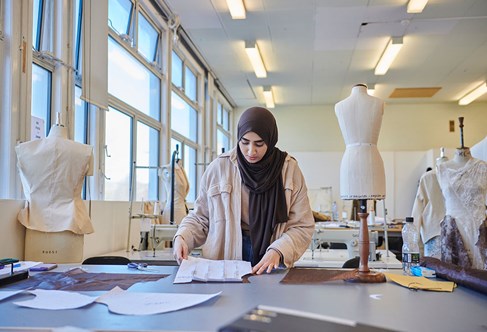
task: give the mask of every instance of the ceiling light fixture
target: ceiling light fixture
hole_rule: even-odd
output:
[[[246,41],[245,44],[245,49],[252,65],[255,73],[257,77],[262,78],[267,77],[267,72],[264,64],[258,47],[255,41]]]
[[[411,0],[408,2],[407,9],[407,13],[421,13],[426,5],[428,1],[429,0]]]
[[[390,66],[399,52],[403,45],[403,37],[392,37],[389,41],[386,48],[381,57],[375,69],[374,75],[384,75],[388,70]]]
[[[227,5],[229,10],[232,17],[232,19],[245,19],[246,17],[246,12],[245,7],[243,3],[243,0],[226,0]]]
[[[268,108],[274,108],[275,106],[274,98],[271,86],[265,86],[264,85],[263,90],[266,106]]]
[[[487,93],[487,81],[485,82],[484,82],[479,86],[467,94],[459,100],[458,104],[462,106],[464,106],[470,104],[470,103],[484,94]]]

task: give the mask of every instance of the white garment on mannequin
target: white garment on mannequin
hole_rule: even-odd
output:
[[[351,95],[335,105],[335,111],[346,146],[345,152],[341,162],[340,177],[340,195],[342,199],[381,199],[385,198],[385,174],[383,161],[377,147],[377,143],[382,120],[384,105],[382,100],[367,94],[367,87],[362,85],[357,85],[352,88]]]
[[[438,166],[438,179],[441,190],[445,199],[445,214],[454,219],[464,243],[465,248],[474,268],[485,269],[485,263],[481,256],[480,250],[476,245],[480,234],[479,229],[486,219],[487,183],[487,163],[478,159],[471,157],[468,148],[461,148],[457,150],[453,159],[443,163]]]
[[[53,232],[70,231],[76,234],[88,234],[93,232],[91,221],[81,197],[82,186],[84,178],[88,173],[93,162],[93,147],[67,139],[66,127],[54,124],[47,138],[19,144],[16,148],[18,167],[26,201],[25,207],[19,212],[18,220],[28,229],[44,232]]]
[[[487,135],[485,138],[473,146],[471,148],[471,154],[473,157],[487,162]]]
[[[415,200],[413,205],[412,214],[415,226],[420,229],[421,237],[424,244],[436,236],[440,236],[441,230],[440,224],[445,214],[445,209],[443,196],[438,183],[436,171],[430,171],[423,174],[420,181]],[[425,252],[425,255],[430,256],[430,255]]]
[[[175,164],[174,175],[175,175],[174,190],[174,224],[179,224],[183,218],[187,215],[187,210],[185,200],[186,197],[189,192],[189,182],[183,167],[179,166],[179,162]],[[167,165],[162,167],[162,180],[164,184],[166,190],[167,196],[166,204],[162,216],[165,223],[170,223],[171,197],[171,165]]]

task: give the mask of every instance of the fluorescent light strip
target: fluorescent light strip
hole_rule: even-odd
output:
[[[255,73],[258,78],[262,78],[267,77],[267,72],[264,64],[258,47],[255,41],[246,41],[245,45],[245,49],[252,65]]]
[[[243,0],[226,0],[228,8],[232,17],[232,19],[245,19],[246,17],[246,12],[245,7],[243,3]]]
[[[407,6],[407,13],[421,13],[426,5],[428,1],[429,0],[410,0]]]
[[[484,94],[487,93],[487,82],[483,82],[480,86],[476,88],[460,99],[458,103],[459,105],[464,106],[470,104],[470,103]]]
[[[390,39],[390,40],[375,69],[374,75],[384,75],[388,70],[390,66],[399,52],[403,45],[403,37],[394,37]]]
[[[264,96],[267,108],[274,108],[275,106],[273,94],[271,86],[264,86],[263,89]]]

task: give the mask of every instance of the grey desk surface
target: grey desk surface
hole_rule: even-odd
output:
[[[175,312],[146,316],[128,316],[111,314],[105,305],[93,304],[81,309],[57,311],[28,309],[16,306],[13,302],[29,298],[32,295],[20,294],[0,302],[0,329],[33,330],[30,328],[48,328],[70,326],[94,330],[161,330],[216,331],[220,327],[232,321],[248,310],[258,305],[265,305],[286,308],[351,320],[380,327],[403,331],[485,331],[487,327],[487,296],[459,286],[451,293],[412,291],[390,282],[379,284],[358,284],[339,281],[318,285],[287,285],[278,283],[286,274],[286,270],[276,271],[270,274],[250,277],[250,283],[210,283],[172,284],[178,267],[170,266],[154,266],[160,273],[172,273],[169,277],[153,282],[136,284],[129,290],[143,292],[190,293],[207,294],[222,291],[220,296],[202,304]],[[125,266],[93,266],[84,266],[90,272],[98,272],[129,273]],[[68,266],[60,266],[56,271],[61,271]],[[139,271],[132,271],[130,273],[150,273]],[[92,295],[103,292],[86,292]]]

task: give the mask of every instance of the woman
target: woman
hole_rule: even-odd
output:
[[[200,191],[193,210],[182,221],[174,238],[174,255],[178,263],[187,258],[190,251],[196,247],[202,246],[202,256],[209,259],[246,260],[253,264],[253,273],[260,274],[265,271],[269,273],[281,264],[290,267],[298,260],[310,244],[314,228],[314,221],[307,194],[307,188],[302,174],[295,159],[277,148],[278,131],[275,119],[270,111],[264,108],[254,107],[247,110],[241,115],[238,125],[238,146],[227,153],[221,155],[211,163],[201,179]]]

